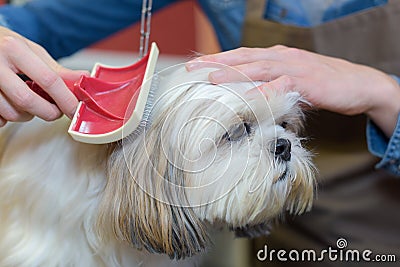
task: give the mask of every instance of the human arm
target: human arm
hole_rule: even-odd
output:
[[[369,119],[367,123],[367,127],[366,132],[368,148],[370,152],[376,156],[381,158],[380,162],[375,167],[385,169],[400,177],[400,113],[397,118],[397,123],[393,132],[389,140],[382,131],[376,125],[373,121]],[[400,78],[392,75],[392,79],[393,77],[400,85]]]
[[[268,81],[258,88],[252,90],[283,90],[298,91],[312,104],[316,107],[347,115],[352,115],[364,113],[369,117],[367,125],[367,137],[368,147],[371,153],[381,158],[381,161],[375,166],[389,171],[400,177],[400,89],[397,77],[388,75],[378,70],[365,66],[356,64],[340,59],[320,55],[297,49],[289,48],[282,46],[277,46],[270,48],[243,48],[214,55],[203,56],[187,64],[187,68],[191,70],[212,64],[215,68],[215,62],[220,63],[221,70],[210,74],[209,79],[216,83],[243,80],[244,76],[239,71],[245,74],[254,80]]]
[[[317,108],[325,109],[330,111],[347,115],[354,115],[364,113],[385,133],[386,137],[390,137],[396,125],[397,115],[400,111],[400,89],[398,83],[390,76],[378,70],[363,65],[355,64],[345,60],[325,56],[294,48],[290,48],[283,46],[276,46],[269,48],[242,48],[217,54],[204,56],[188,63],[186,67],[190,70],[204,66],[208,64],[203,62],[216,62],[227,66],[218,71],[210,73],[209,80],[216,83],[241,80],[243,76],[238,71],[246,75],[252,80],[269,81],[261,86],[261,90],[283,90],[298,91],[312,104]]]

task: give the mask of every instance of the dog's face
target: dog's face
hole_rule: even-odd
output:
[[[303,116],[299,106],[300,96],[295,93],[283,93],[269,92],[265,95],[255,88],[255,84],[250,82],[231,84],[214,85],[207,82],[208,69],[188,73],[182,68],[172,73],[161,73],[148,126],[138,135],[128,137],[115,147],[108,164],[108,183],[99,216],[98,231],[103,237],[119,239],[151,252],[166,253],[173,258],[182,258],[202,251],[208,242],[207,227],[215,223],[224,223],[241,234],[252,236],[267,229],[268,222],[285,210],[295,213],[300,213],[311,208],[314,188],[314,175],[309,153],[302,146],[298,134]]]

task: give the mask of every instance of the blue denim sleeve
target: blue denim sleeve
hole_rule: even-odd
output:
[[[54,58],[58,58],[69,55],[126,27],[140,20],[142,4],[142,0],[33,0],[22,6],[6,5],[0,7],[0,17],[6,26],[33,41],[43,46]],[[153,2],[153,10],[156,11],[165,6],[176,1],[172,0],[158,0]]]
[[[263,18],[285,24],[294,25],[302,27],[312,27],[359,11],[378,6],[386,4],[389,0],[338,0],[332,1],[310,0],[300,0],[296,1],[290,0],[268,0]]]
[[[242,37],[242,29],[245,17],[246,9],[246,0],[198,0],[199,3],[213,26],[222,50],[228,50],[236,48],[240,46]]]
[[[10,27],[9,26],[6,19],[3,15],[0,14],[0,26],[6,27]]]
[[[386,138],[382,131],[376,126],[372,120],[368,120],[366,133],[367,139],[368,148],[371,153],[376,156],[381,158],[380,162],[376,166],[376,168],[383,169],[388,171],[397,176],[400,176],[400,114],[399,114],[394,132],[390,139]],[[394,78],[400,83],[400,79],[395,76],[391,76]]]

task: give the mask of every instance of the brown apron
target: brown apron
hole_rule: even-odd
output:
[[[337,19],[312,28],[307,28],[281,24],[263,19],[259,17],[248,17],[245,21],[242,45],[252,47],[266,47],[278,44],[283,44],[308,50],[317,52],[323,54],[347,59],[354,62],[372,66],[388,73],[400,75],[400,1],[392,0],[386,5],[370,9]]]
[[[400,258],[400,187],[400,178],[395,178],[383,171],[374,171],[374,164],[378,161],[367,151],[365,136],[366,116],[347,117],[320,110],[308,120],[306,133],[312,140],[308,145],[316,152],[315,161],[320,171],[317,197],[312,211],[287,222],[276,228],[268,238],[257,239],[254,243],[253,266],[303,266],[299,262],[261,262],[256,259],[256,252],[266,244],[271,249],[292,248],[319,250],[336,247],[336,240],[341,237],[348,239],[348,249],[369,249],[376,253],[396,254],[398,262]],[[259,6],[252,10],[258,10],[258,14],[250,12],[245,22],[243,37],[243,46],[252,47],[266,47],[278,44],[301,48],[327,55],[338,57],[377,68],[387,73],[400,75],[400,0],[392,0],[386,5],[366,10],[334,20],[312,28],[306,28],[284,25],[262,19],[259,11],[264,9]],[[304,266],[353,266],[350,262],[325,262],[303,262]],[[396,264],[385,263],[384,266],[397,266]],[[371,262],[368,266],[374,266]]]

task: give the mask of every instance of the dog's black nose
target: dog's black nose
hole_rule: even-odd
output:
[[[291,157],[291,142],[287,139],[279,138],[281,139],[277,139],[276,143],[275,152],[275,157],[279,158],[285,161],[290,161]]]

